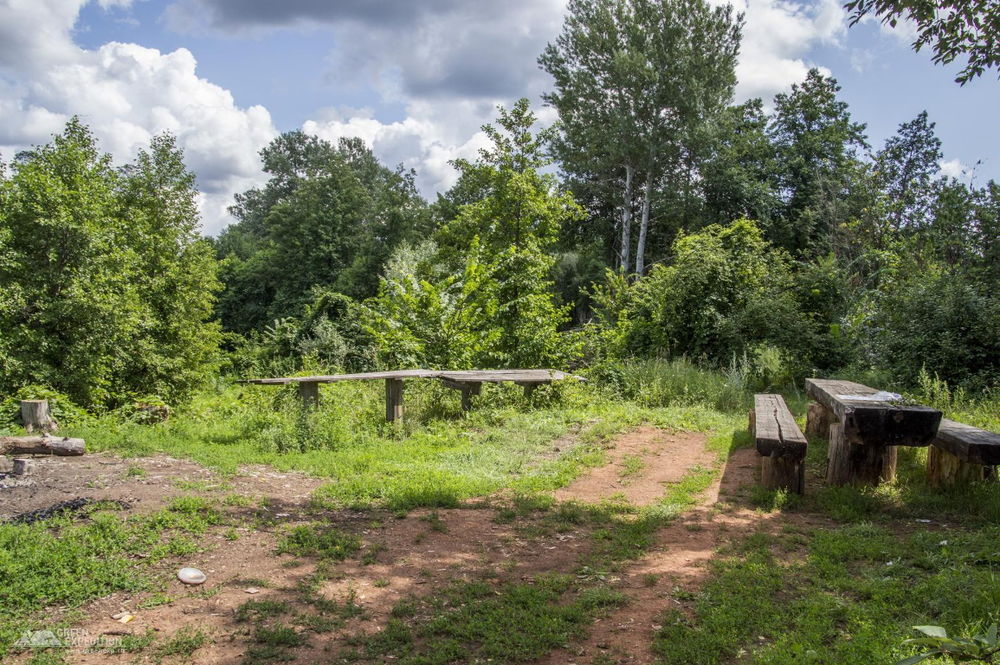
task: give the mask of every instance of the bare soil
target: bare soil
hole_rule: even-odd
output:
[[[544,572],[573,573],[592,542],[587,528],[528,532],[498,518],[498,511],[475,504],[456,509],[413,511],[404,517],[379,512],[317,511],[307,501],[322,479],[249,467],[233,478],[221,476],[190,461],[161,457],[123,460],[107,454],[91,454],[81,458],[39,458],[29,480],[0,476],[0,519],[77,497],[128,501],[133,511],[156,510],[177,496],[194,494],[218,499],[236,493],[254,498],[254,506],[225,509],[236,522],[235,541],[224,537],[221,529],[207,533],[203,552],[159,566],[160,592],[171,601],[148,608],[152,594],[116,595],[87,604],[77,626],[91,635],[154,632],[161,641],[187,626],[207,632],[211,642],[196,651],[193,662],[206,665],[241,662],[249,644],[250,624],[236,620],[236,609],[248,600],[276,599],[300,608],[303,598],[295,589],[316,571],[315,561],[274,553],[279,536],[290,526],[319,520],[359,535],[372,555],[366,566],[362,555],[334,564],[318,593],[340,603],[352,597],[365,613],[328,632],[301,631],[307,645],[292,652],[299,664],[331,661],[348,635],[381,630],[402,598],[429,594],[458,579],[529,580]],[[774,520],[775,514],[760,514],[745,505],[745,495],[757,475],[757,456],[753,450],[737,450],[728,460],[719,480],[706,493],[699,505],[658,532],[656,544],[642,560],[623,569],[613,583],[628,595],[629,603],[594,622],[587,639],[543,658],[543,664],[586,663],[601,655],[621,663],[653,663],[651,648],[657,620],[669,606],[684,608],[686,593],[698,588],[707,573],[707,565],[720,546]],[[705,449],[705,435],[642,427],[608,443],[608,465],[594,469],[554,494],[557,499],[592,502],[621,497],[638,506],[652,503],[693,467],[712,467],[716,455]],[[69,663],[156,663],[154,652],[114,655],[77,649],[66,653]],[[196,566],[208,574],[206,584],[187,588],[173,576],[179,566]],[[135,618],[124,626],[111,617],[125,610]],[[20,654],[13,662],[26,662],[28,654]]]

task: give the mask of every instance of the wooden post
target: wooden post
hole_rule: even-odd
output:
[[[57,429],[57,425],[50,415],[49,405],[47,400],[22,400],[20,403],[20,409],[22,422],[28,433],[41,432],[49,432]]]
[[[890,481],[895,478],[897,459],[897,448],[893,446],[865,445],[851,441],[846,435],[843,424],[835,423],[830,426],[828,455],[827,482],[832,485],[843,485],[851,483],[862,485],[877,485],[883,481]]]
[[[828,437],[830,425],[836,421],[836,416],[829,410],[817,402],[811,401],[808,406],[805,434],[812,437],[824,438]]]
[[[928,482],[934,488],[947,487],[983,480],[990,477],[990,471],[993,467],[963,461],[955,455],[933,444],[928,450],[927,468]]]
[[[307,409],[314,409],[318,407],[319,401],[318,382],[308,382],[304,381],[298,383],[298,388],[299,394],[303,407]]]
[[[463,384],[461,391],[461,406],[464,412],[471,409],[472,396],[477,396],[481,394],[481,382],[472,382]]]
[[[403,379],[386,379],[386,421],[393,422],[402,419],[404,414],[403,391]]]
[[[537,383],[523,383],[523,394],[526,399],[530,399],[533,394],[537,388],[539,384]]]
[[[804,491],[804,480],[805,464],[804,460],[788,456],[771,455],[761,457],[761,484],[768,489],[783,489],[802,495]]]

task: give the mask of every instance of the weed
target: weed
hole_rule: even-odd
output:
[[[204,631],[187,626],[180,629],[169,638],[155,648],[155,653],[159,658],[174,656],[180,656],[187,659],[198,649],[208,643],[208,636]]]
[[[238,607],[235,613],[235,617],[237,621],[244,621],[257,620],[274,617],[288,613],[291,607],[285,601],[267,600],[250,600]]]
[[[278,554],[288,553],[297,556],[314,556],[319,558],[339,561],[344,559],[358,551],[361,547],[361,539],[354,535],[345,533],[336,529],[317,524],[296,526],[280,539],[277,550]]]

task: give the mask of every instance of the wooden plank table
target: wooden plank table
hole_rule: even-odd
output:
[[[821,434],[828,425],[829,450],[828,455],[827,482],[831,484],[874,484],[895,478],[896,446],[927,446],[935,439],[942,416],[941,412],[926,406],[905,404],[891,395],[854,382],[822,379],[806,379],[807,394],[816,402],[809,407],[807,433]]]
[[[251,379],[240,381],[244,383],[270,385],[285,385],[296,383],[304,406],[311,409],[318,405],[319,395],[318,384],[358,380],[384,380],[386,387],[386,419],[391,422],[403,418],[403,380],[408,379],[439,379],[444,386],[461,391],[463,409],[470,409],[472,396],[480,394],[482,383],[511,382],[523,386],[527,394],[539,385],[565,379],[586,380],[581,377],[557,370],[547,369],[465,370],[442,370],[411,369],[348,374]]]

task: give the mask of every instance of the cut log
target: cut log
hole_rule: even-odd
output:
[[[16,458],[12,460],[13,465],[12,470],[13,475],[18,476],[22,476],[29,475],[32,470],[32,462],[30,459],[22,458]]]
[[[41,432],[50,432],[57,430],[57,422],[51,417],[48,400],[22,400],[20,403],[20,412],[23,425],[28,433]]]
[[[83,455],[85,451],[85,443],[83,439],[42,435],[40,436],[10,437],[0,437],[0,453],[11,455],[18,454],[47,454],[61,456],[72,456]]]
[[[766,394],[757,394],[755,398],[755,407],[750,413],[750,428],[757,450],[761,456],[762,483],[766,489],[783,489],[801,494],[804,490],[804,460],[807,448],[807,442],[784,401],[780,395]]]
[[[897,448],[892,446],[865,445],[854,441],[846,435],[844,427],[839,422],[830,425],[829,434],[828,462],[827,471],[827,483],[831,485],[855,484],[860,485],[877,485],[883,481],[890,481],[895,478],[897,459]]]
[[[808,406],[806,425],[805,432],[807,436],[819,438],[826,438],[829,434],[830,425],[837,421],[834,413],[817,402],[811,401]]]
[[[934,487],[951,486],[989,479],[996,478],[996,465],[1000,464],[1000,434],[991,432],[946,419],[942,421],[935,439],[929,450],[927,465],[928,481]]]

